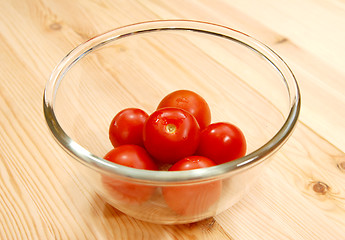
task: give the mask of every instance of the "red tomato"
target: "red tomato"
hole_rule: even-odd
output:
[[[163,108],[152,113],[148,118],[145,124],[143,134],[144,145],[149,154],[159,161],[165,163],[173,163],[187,156],[193,155],[197,148],[199,143],[200,129],[196,119],[189,113],[183,109],[175,108]]]
[[[107,175],[103,175],[102,178],[103,183],[108,192],[117,199],[132,203],[141,203],[147,201],[152,195],[155,190],[155,187],[140,184],[136,184],[125,181],[120,180],[111,177]],[[145,149],[139,146],[135,145],[122,145],[107,153],[103,158],[109,161],[129,167],[140,169],[153,170],[158,170],[156,165]]]
[[[245,138],[243,134],[239,128],[232,124],[223,122],[215,123],[210,125],[201,132],[200,142],[198,147],[197,154],[207,157],[214,161],[216,164],[220,164],[228,162],[244,156],[246,152],[246,142]]]
[[[182,159],[177,162],[172,166],[169,169],[169,171],[176,171],[189,170],[193,169],[204,168],[213,166],[217,165],[214,162],[206,157],[202,156],[190,156]]]
[[[217,180],[212,182],[202,183],[197,183],[190,185],[174,186],[164,187],[162,191],[163,191],[163,195],[166,202],[169,207],[178,214],[183,215],[192,215],[201,214],[206,211],[219,200],[221,192],[222,185],[221,181]],[[191,156],[183,159],[175,163],[168,171],[178,171],[195,169],[209,167],[217,165],[208,158],[200,156]]]
[[[140,109],[134,108],[128,108],[119,112],[113,119],[110,125],[109,130],[109,138],[113,146],[115,147],[126,144],[133,144],[143,146],[143,142],[142,137],[143,127],[145,122],[148,117],[147,113]]]
[[[196,93],[192,91],[186,90],[179,90],[169,94],[165,97],[162,100],[159,104],[157,110],[166,107],[174,107],[181,108],[192,114],[196,119],[201,129],[203,129],[210,124],[211,120],[211,114],[210,109],[207,103],[201,96]]]

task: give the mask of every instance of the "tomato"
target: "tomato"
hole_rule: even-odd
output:
[[[172,186],[164,187],[162,191],[165,200],[168,206],[175,212],[180,215],[192,215],[201,214],[209,210],[211,206],[215,204],[219,199],[221,194],[222,184],[223,183],[219,180],[203,183],[196,183],[188,185]],[[215,166],[216,164],[211,160],[205,157],[201,156],[191,156],[183,159],[175,163],[168,171],[179,171],[195,169]]]
[[[133,144],[143,146],[143,142],[142,137],[143,127],[145,122],[148,117],[148,114],[142,110],[137,108],[128,108],[119,112],[113,119],[110,125],[109,130],[109,138],[113,146],[115,147],[126,144]]]
[[[164,109],[157,110],[149,116],[144,126],[143,135],[144,145],[149,154],[162,163],[173,163],[187,156],[193,155],[197,148],[199,143],[200,129],[196,119],[189,113],[183,109],[175,108],[162,108]]]
[[[196,119],[201,129],[203,129],[210,124],[211,120],[211,112],[206,100],[196,93],[192,91],[186,90],[179,90],[169,94],[161,100],[161,101],[156,109],[160,109],[166,107],[174,107],[181,108],[192,114]]]
[[[228,162],[244,156],[246,152],[246,141],[244,136],[242,132],[239,128],[232,124],[223,122],[211,124],[201,132],[199,147],[198,146],[197,154],[207,157],[214,161],[216,164],[220,164]]]
[[[107,175],[103,175],[102,180],[105,187],[111,195],[115,197],[116,199],[131,203],[141,203],[147,201],[151,197],[155,190],[156,187],[139,184],[131,183],[127,181],[117,179]],[[140,169],[153,170],[158,170],[158,169],[155,163],[149,155],[144,148],[136,145],[122,145],[107,153],[103,158],[109,161],[129,167]]]
[[[174,171],[189,170],[193,169],[204,168],[214,166],[216,165],[213,161],[203,156],[190,156],[182,159],[177,162],[172,166],[169,169],[169,171]]]

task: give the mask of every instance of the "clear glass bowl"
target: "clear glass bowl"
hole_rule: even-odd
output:
[[[137,219],[162,224],[172,224],[194,222],[219,214],[240,200],[257,178],[273,153],[277,151],[289,137],[295,127],[300,109],[300,95],[298,85],[290,69],[280,57],[265,45],[245,34],[230,28],[210,23],[184,20],[168,20],[134,24],[116,29],[95,37],[76,47],[57,65],[47,83],[44,95],[44,114],[50,130],[63,149],[73,157],[77,168],[95,189],[106,201],[119,210]],[[177,172],[139,170],[111,163],[102,158],[112,147],[108,137],[109,124],[117,112],[128,107],[141,108],[150,114],[155,110],[160,100],[169,93],[179,89],[188,89],[198,93],[209,103],[212,115],[212,122],[229,122],[238,126],[246,137],[248,148],[246,156],[228,163],[209,168]],[[182,205],[192,211],[179,212],[169,207],[161,192],[168,188],[172,189],[177,195],[184,191],[193,193],[189,196],[178,196],[185,201]],[[152,194],[148,197],[143,197],[145,191]]]

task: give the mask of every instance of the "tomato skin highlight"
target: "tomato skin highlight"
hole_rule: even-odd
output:
[[[239,128],[232,124],[224,122],[219,122],[211,124],[201,132],[200,141],[198,148],[199,149],[195,152],[199,155],[207,157],[212,160],[217,164],[220,164],[228,162],[244,156],[246,153],[246,141],[244,136],[242,132]]]
[[[163,108],[156,111],[149,116],[144,127],[143,134],[144,146],[151,156],[162,163],[173,163],[187,156],[193,155],[197,148],[199,143],[200,133],[200,128],[195,118],[185,110],[177,108]]]
[[[133,144],[143,146],[143,129],[145,122],[148,117],[148,114],[142,110],[137,108],[126,108],[116,114],[116,115],[111,122],[109,129],[109,138],[113,146],[116,147],[127,144]]]
[[[196,93],[192,91],[188,90],[178,90],[169,94],[162,99],[157,108],[158,109],[169,107],[174,107],[183,109],[192,114],[196,119],[201,129],[203,129],[211,123],[211,112],[206,100]]]
[[[172,186],[164,187],[162,190],[164,198],[169,208],[179,215],[189,216],[194,215],[201,214],[205,212],[213,205],[219,200],[221,194],[222,188],[222,182],[219,180],[203,183],[198,183],[191,185]],[[211,160],[205,157],[201,156],[191,156],[180,160],[173,165],[168,171],[179,171],[195,169],[216,166],[216,164]]]
[[[114,178],[108,175],[102,175],[102,181],[104,186],[110,195],[112,195],[114,198],[127,203],[142,203],[150,199],[156,188],[153,186],[144,186],[146,185],[132,183]],[[139,146],[135,145],[122,145],[118,147],[113,149],[104,156],[104,159],[124,166],[140,169],[151,170],[158,170],[157,166],[153,160],[149,155],[145,149]]]

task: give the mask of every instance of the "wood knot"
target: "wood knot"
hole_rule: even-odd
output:
[[[55,23],[51,23],[49,26],[49,28],[52,30],[56,30],[54,31],[59,30],[62,28],[62,27],[60,23],[54,22]]]
[[[337,167],[338,165],[338,167],[341,171],[345,171],[345,161],[338,163]]]
[[[211,230],[214,226],[216,222],[214,218],[210,217],[212,218],[208,218],[200,221],[187,224],[185,224],[186,227],[191,228],[198,228],[203,230],[207,230],[207,231]]]
[[[281,37],[279,38],[274,42],[277,44],[281,44],[289,41],[289,39],[285,37]]]
[[[328,192],[330,188],[329,187],[328,185],[322,182],[317,181],[319,182],[314,183],[312,188],[313,190],[314,191],[319,194],[324,195]]]

